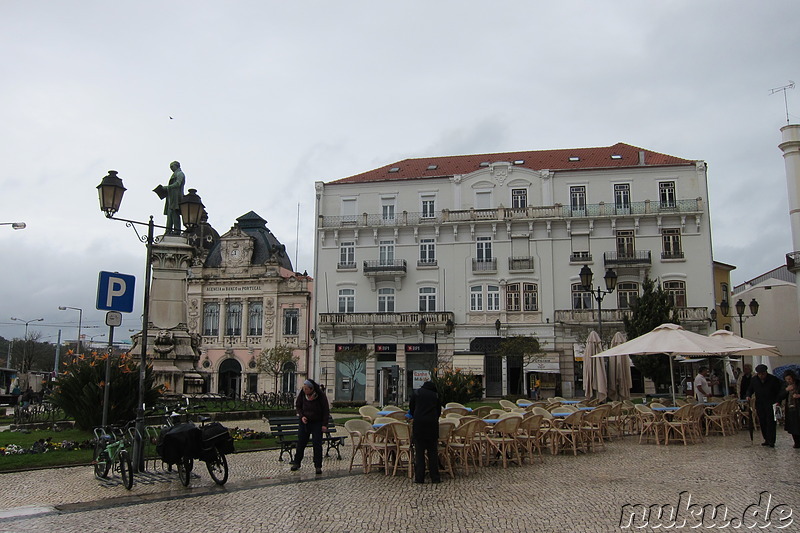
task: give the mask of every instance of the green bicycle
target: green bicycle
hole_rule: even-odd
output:
[[[93,464],[95,477],[106,480],[113,465],[119,471],[123,486],[130,491],[133,485],[133,472],[132,461],[126,447],[125,433],[132,423],[128,423],[124,428],[116,427],[110,428],[110,433],[105,427],[99,427],[94,429],[96,441]]]

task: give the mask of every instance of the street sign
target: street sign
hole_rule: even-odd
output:
[[[134,299],[135,277],[131,275],[122,274],[115,272],[100,271],[99,276],[96,308],[100,310],[124,312],[129,313],[133,311]]]
[[[122,316],[120,312],[114,311],[109,311],[106,315],[106,325],[112,327],[117,327],[121,326],[122,322]]]

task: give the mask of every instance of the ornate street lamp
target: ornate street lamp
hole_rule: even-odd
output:
[[[604,290],[599,286],[595,289],[592,288],[593,273],[587,264],[583,266],[579,273],[581,284],[584,290],[592,295],[593,299],[597,302],[598,314],[598,334],[602,336],[602,301],[607,294],[611,294],[615,289],[617,282],[617,273],[612,269],[607,269],[604,278],[606,289]]]
[[[134,446],[134,468],[137,472],[142,470],[144,466],[143,444],[142,440],[144,432],[144,393],[147,359],[147,343],[149,316],[150,284],[152,269],[152,250],[153,244],[160,242],[162,237],[154,237],[154,228],[158,227],[170,231],[167,227],[154,224],[152,214],[147,223],[138,221],[114,217],[120,208],[123,196],[126,190],[116,170],[110,170],[97,187],[101,210],[107,218],[124,222],[135,231],[138,239],[146,245],[146,271],[145,275],[141,338],[141,353],[139,377],[139,389],[136,416],[136,432]],[[185,195],[179,205],[181,213],[181,218],[188,231],[199,225],[205,209],[195,189],[189,189],[189,193]],[[147,226],[147,235],[140,235],[135,226]]]
[[[743,323],[746,318],[756,316],[759,310],[759,304],[754,297],[748,305],[740,298],[736,303],[734,307],[739,320],[740,330],[740,336],[744,338],[743,331]],[[729,303],[726,301],[720,302],[720,308],[724,316],[728,316],[730,309]],[[746,316],[745,313],[746,308],[749,308],[750,314]]]

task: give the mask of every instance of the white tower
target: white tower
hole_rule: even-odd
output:
[[[792,235],[793,251],[786,255],[787,266],[790,271],[796,274],[800,271],[800,124],[789,124],[781,128],[782,136],[782,141],[779,147],[782,151],[784,156],[788,194],[789,211]],[[798,306],[800,306],[800,283],[797,283],[797,290]]]

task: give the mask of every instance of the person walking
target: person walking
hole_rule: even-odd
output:
[[[794,444],[794,448],[800,448],[800,384],[795,373],[788,369],[784,374],[784,388],[780,395],[780,399],[786,401],[786,407],[784,413],[784,429],[793,436]]]
[[[297,447],[294,459],[291,464],[291,471],[296,471],[300,468],[309,439],[312,440],[314,466],[317,475],[322,474],[322,464],[323,460],[322,443],[323,432],[327,432],[327,425],[330,415],[329,403],[324,393],[316,382],[310,379],[305,381],[295,403],[296,411],[299,418],[299,427]]]
[[[766,365],[760,364],[755,368],[756,372],[756,376],[751,379],[747,392],[747,397],[748,401],[755,394],[755,406],[761,428],[762,435],[764,439],[762,446],[768,446],[774,448],[776,439],[776,423],[774,411],[774,405],[777,403],[782,390],[782,385],[780,379],[773,375],[768,373],[768,369]]]
[[[426,381],[411,397],[409,411],[413,421],[413,437],[415,460],[415,483],[424,483],[426,467],[425,456],[427,454],[429,472],[433,484],[441,481],[439,470],[438,449],[439,427],[439,418],[441,414],[441,404],[436,387],[431,381]]]

